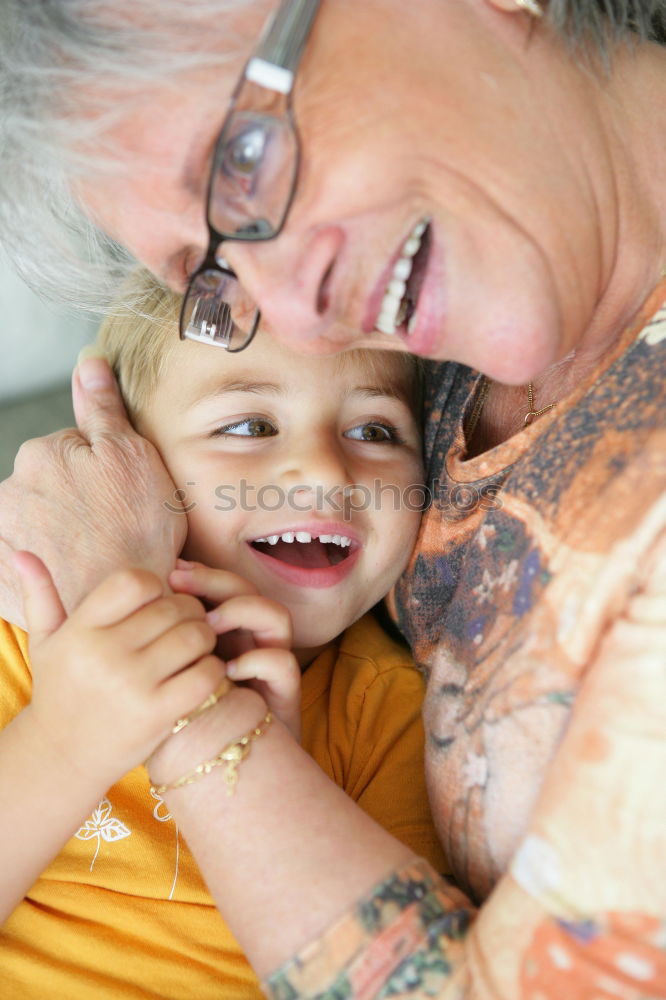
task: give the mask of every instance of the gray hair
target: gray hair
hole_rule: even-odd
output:
[[[638,35],[640,38],[666,44],[666,0],[546,0],[550,22],[575,44],[582,42],[593,46],[605,57],[609,40]]]
[[[0,241],[25,280],[41,294],[89,309],[105,309],[121,281],[136,262],[87,218],[72,193],[72,180],[110,169],[114,155],[99,148],[99,135],[121,117],[133,95],[174,78],[180,72],[223,63],[240,44],[230,26],[232,15],[257,4],[255,0],[151,0],[131,4],[100,0],[3,0],[0,21],[0,150],[1,156]],[[550,22],[575,43],[594,43],[603,53],[610,40],[635,36],[666,43],[666,0],[546,0]],[[96,157],[80,152],[98,138]]]
[[[87,218],[72,192],[77,179],[119,170],[112,148],[104,149],[104,134],[124,117],[133,100],[150,88],[176,82],[178,74],[222,65],[238,52],[241,41],[233,29],[234,15],[256,4],[256,0],[146,0],[136,4],[116,3],[111,0],[2,0],[0,23],[0,243],[23,279],[41,295],[97,312],[107,308],[127,274],[137,265],[130,255]]]

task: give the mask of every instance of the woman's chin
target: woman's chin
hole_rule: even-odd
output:
[[[560,328],[542,319],[536,319],[531,323],[522,323],[522,330],[516,325],[506,332],[494,331],[485,339],[486,345],[484,350],[475,349],[473,358],[465,359],[464,363],[481,371],[491,379],[507,386],[515,386],[524,385],[536,378],[561,359],[562,353]]]

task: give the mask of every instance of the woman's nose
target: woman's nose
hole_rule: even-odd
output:
[[[232,241],[222,244],[220,251],[237,274],[242,284],[258,305],[264,321],[274,336],[298,349],[299,345],[311,344],[323,336],[328,328],[339,319],[338,308],[330,293],[337,261],[344,244],[344,234],[338,226],[330,226],[317,231],[309,238],[298,239],[294,234],[281,234],[274,240],[252,244]]]

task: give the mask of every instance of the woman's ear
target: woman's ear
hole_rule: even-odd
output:
[[[522,12],[527,13],[533,17],[538,18],[542,17],[544,12],[543,3],[538,0],[485,0],[492,6],[498,10],[509,13],[518,13]]]

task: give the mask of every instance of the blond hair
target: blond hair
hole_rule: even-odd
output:
[[[135,269],[123,286],[119,304],[104,320],[97,335],[97,347],[102,350],[114,370],[128,414],[135,427],[139,428],[142,412],[149,403],[174,349],[179,342],[178,331],[181,297],[159,283],[146,268]],[[358,348],[337,355],[337,363],[341,365],[354,364],[362,359],[377,373],[394,365],[395,385],[404,395],[420,423],[424,362],[408,353]]]
[[[123,286],[120,302],[106,317],[97,335],[97,347],[103,351],[114,371],[130,418],[136,427],[142,411],[149,402],[164,370],[169,357],[178,340],[178,324],[181,298],[172,291],[159,283],[148,270],[142,268],[134,271]]]

